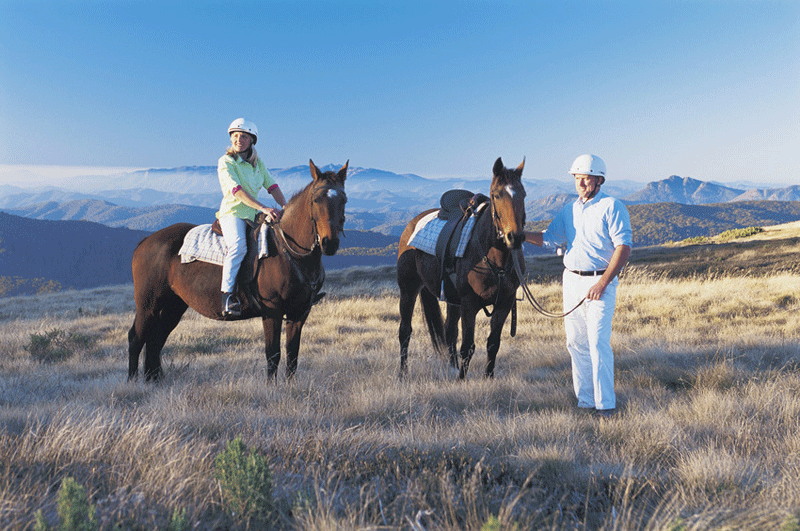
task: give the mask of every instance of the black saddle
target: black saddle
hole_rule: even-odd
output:
[[[441,286],[440,299],[451,304],[461,304],[456,288],[455,268],[456,252],[466,222],[470,216],[480,213],[479,206],[488,201],[488,197],[482,194],[475,194],[466,190],[456,189],[445,192],[440,199],[440,207],[438,217],[447,222],[437,238],[436,251],[436,256],[441,266]]]

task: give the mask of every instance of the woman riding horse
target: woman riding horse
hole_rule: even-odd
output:
[[[255,124],[242,118],[238,118],[231,123],[228,129],[231,145],[226,152],[218,161],[218,176],[223,195],[220,208],[216,215],[219,220],[227,250],[223,266],[221,289],[222,293],[221,312],[224,317],[239,317],[241,313],[241,304],[234,294],[236,277],[247,250],[246,229],[246,220],[254,221],[257,212],[264,212],[268,224],[280,220],[281,211],[263,204],[257,200],[259,190],[264,187],[281,207],[285,207],[286,201],[280,187],[274,180],[254,148],[258,138],[258,131]]]
[[[344,186],[348,166],[347,162],[338,172],[322,172],[310,161],[312,182],[289,200],[279,223],[274,227],[274,251],[258,259],[252,281],[254,288],[246,290],[239,284],[238,291],[242,304],[240,319],[261,317],[263,326],[269,379],[275,379],[280,358],[280,338],[282,326],[285,319],[287,361],[286,375],[289,379],[295,374],[302,328],[324,281],[324,270],[320,256],[336,254],[339,244],[339,236],[343,229],[346,198]],[[136,315],[129,333],[129,379],[137,377],[140,351],[145,348],[145,379],[158,379],[161,374],[161,351],[168,336],[177,325],[188,306],[210,319],[226,319],[221,315],[219,293],[222,277],[222,266],[197,260],[184,263],[179,254],[186,234],[196,226],[181,222],[161,230],[145,238],[134,252],[132,263]]]

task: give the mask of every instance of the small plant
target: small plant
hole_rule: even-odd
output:
[[[72,478],[67,476],[63,481],[58,494],[58,506],[57,511],[60,523],[53,531],[93,531],[99,528],[95,516],[95,507],[89,503],[85,489]],[[33,531],[51,531],[44,518],[40,509],[36,514],[36,522]]]
[[[800,530],[800,520],[792,514],[784,520],[780,528],[780,531],[796,531]]]
[[[265,522],[273,510],[272,485],[272,477],[266,458],[253,449],[249,451],[239,435],[229,443],[226,450],[217,456],[215,462],[215,478],[219,481],[225,505],[227,509],[233,516],[246,522]]]
[[[186,515],[186,508],[179,510],[176,508],[173,513],[169,523],[167,527],[167,531],[187,531],[191,528],[190,523]]]
[[[24,347],[31,355],[34,360],[44,363],[56,363],[65,361],[75,354],[76,349],[88,349],[92,342],[92,338],[83,334],[54,329],[42,335],[36,334],[30,334],[30,343]]]
[[[481,528],[481,531],[519,531],[519,527],[516,523],[508,524],[503,524],[496,515],[490,515],[486,522],[485,522]]]

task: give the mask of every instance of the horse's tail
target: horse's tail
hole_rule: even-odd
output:
[[[434,347],[438,354],[442,354],[448,351],[445,337],[443,317],[437,297],[426,289],[422,289],[420,293],[420,298],[426,324]]]

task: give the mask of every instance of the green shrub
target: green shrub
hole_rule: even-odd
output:
[[[247,523],[254,522],[265,522],[273,511],[272,482],[271,472],[265,457],[253,449],[248,452],[246,445],[242,442],[241,437],[237,437],[229,443],[226,450],[217,456],[215,462],[215,477],[220,483],[224,503],[226,508],[232,516]]]
[[[60,522],[54,531],[94,531],[99,528],[95,516],[95,508],[89,503],[85,489],[72,478],[67,476],[63,481],[58,494],[58,505],[57,512]],[[40,510],[36,514],[36,520],[34,531],[46,531],[50,530]]]
[[[34,334],[30,334],[30,343],[24,347],[31,355],[34,360],[45,363],[56,363],[64,361],[73,356],[77,350],[84,350],[88,349],[93,341],[91,337],[79,333],[69,332],[69,333],[62,330],[55,329],[45,333],[44,335]]]
[[[763,228],[759,227],[755,227],[751,226],[751,227],[737,229],[733,229],[725,231],[719,234],[718,239],[724,241],[735,239],[748,237],[759,233],[763,232]]]
[[[190,523],[186,515],[186,510],[185,508],[181,510],[175,509],[173,513],[167,528],[167,531],[187,531],[191,528]]]
[[[690,245],[709,243],[709,238],[702,236],[695,236],[697,237],[692,237],[685,239],[680,242],[681,244]]]
[[[481,531],[519,531],[519,527],[516,523],[510,524],[504,524],[500,521],[498,517],[491,515],[483,525],[481,528]]]

